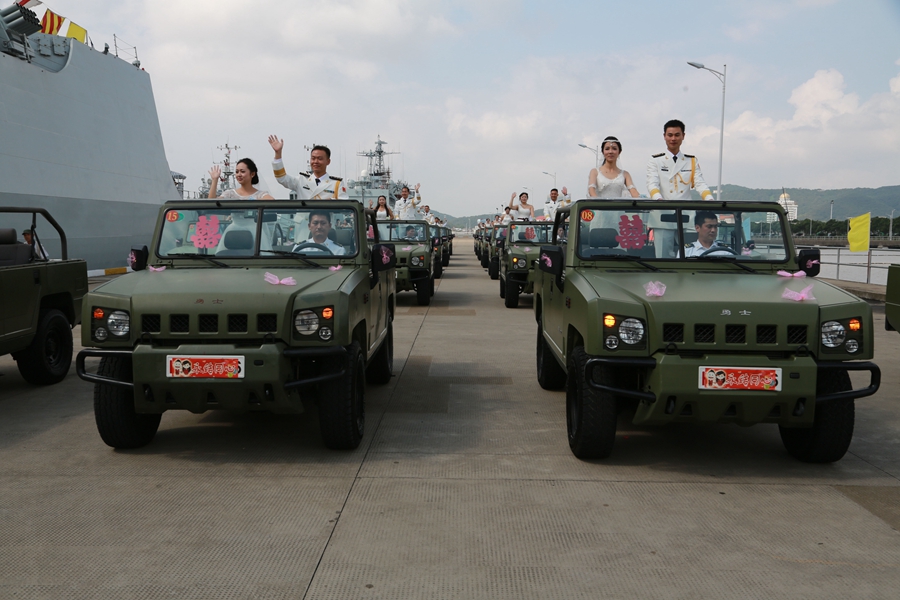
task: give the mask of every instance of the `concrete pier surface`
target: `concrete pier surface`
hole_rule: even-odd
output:
[[[900,585],[900,334],[884,331],[883,309],[875,304],[876,358],[884,376],[879,394],[856,402],[856,434],[847,456],[833,465],[808,465],[788,457],[775,426],[674,426],[642,429],[621,421],[613,455],[602,461],[578,461],[566,442],[565,393],[543,391],[536,382],[534,350],[536,331],[530,296],[523,296],[518,309],[508,309],[472,252],[470,240],[460,237],[430,307],[417,307],[414,293],[400,293],[395,324],[395,376],[387,387],[368,386],[366,435],[358,451],[336,452],[322,448],[315,412],[294,416],[253,413],[165,413],[157,438],[144,449],[118,452],[102,444],[93,422],[93,387],[71,374],[59,386],[35,387],[24,383],[10,357],[0,357],[0,599],[149,599],[678,598],[898,598]]]

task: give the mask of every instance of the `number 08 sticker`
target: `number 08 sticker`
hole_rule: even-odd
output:
[[[589,222],[593,220],[595,215],[593,210],[586,209],[581,211],[581,220],[585,222]]]

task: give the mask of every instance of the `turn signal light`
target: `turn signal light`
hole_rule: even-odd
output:
[[[327,307],[323,309],[322,313],[322,317],[325,319],[331,319],[333,316],[333,308],[331,307]]]
[[[603,322],[605,327],[610,328],[614,327],[616,323],[616,319],[614,315],[606,314],[608,315],[604,315]]]
[[[854,319],[849,320],[849,329],[852,331],[859,331],[861,328],[861,324],[859,319]]]
[[[105,314],[104,310],[102,308],[96,307],[94,307],[92,315],[93,319],[100,319],[104,318]]]

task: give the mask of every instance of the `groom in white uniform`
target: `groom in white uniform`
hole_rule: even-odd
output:
[[[283,140],[274,135],[270,135],[268,140],[275,153],[275,158],[272,164],[276,180],[283,186],[295,191],[299,199],[347,199],[346,189],[342,183],[342,179],[328,175],[326,171],[331,161],[331,154],[330,149],[322,145],[315,145],[310,152],[310,165],[312,173],[300,173],[300,178],[287,175],[282,159]]]

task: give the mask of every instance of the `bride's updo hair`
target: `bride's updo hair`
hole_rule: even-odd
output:
[[[256,165],[252,159],[246,158],[241,158],[236,164],[244,163],[248,170],[252,175],[251,184],[255,185],[259,183],[258,170]]]
[[[623,152],[622,151],[622,146],[620,141],[614,136],[607,136],[601,144],[601,152],[605,150],[605,146],[609,143],[614,143],[618,148],[619,153]],[[604,157],[604,165],[606,161]]]

